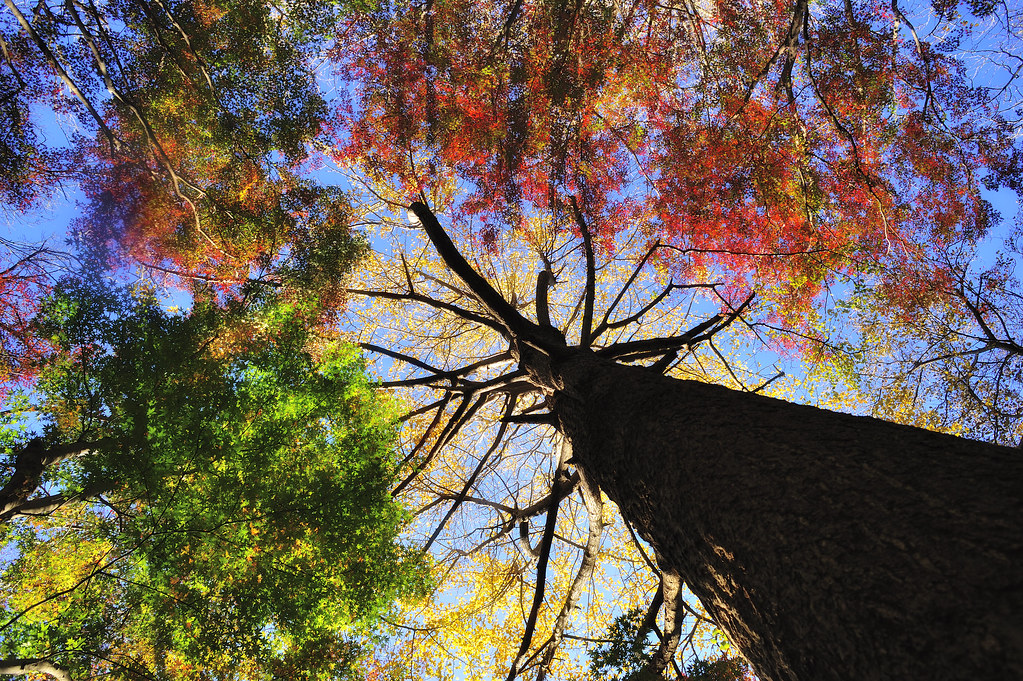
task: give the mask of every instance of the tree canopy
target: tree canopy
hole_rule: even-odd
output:
[[[53,253],[11,242],[0,282],[0,340],[13,424],[29,403],[42,418],[32,435],[11,431],[3,514],[17,555],[8,569],[4,655],[44,673],[185,676],[334,675],[357,659],[366,674],[472,678],[650,674],[707,679],[743,674],[715,616],[703,610],[573,456],[535,355],[566,344],[619,364],[1015,446],[1021,431],[1018,233],[1000,215],[1020,186],[1019,9],[987,2],[630,2],[529,0],[338,3],[5,2],[0,28],[3,110],[12,124],[0,134],[0,194],[14,212],[40,206],[69,186],[85,192],[74,243],[117,279],[142,278],[132,294],[98,282],[57,285]],[[425,602],[399,598],[426,588],[419,562],[396,544],[397,533],[432,555],[435,589]],[[366,353],[395,401],[382,403],[363,374],[356,346]],[[361,652],[379,615],[400,599],[371,661]],[[188,313],[165,312],[164,286],[186,290]],[[54,121],[76,126],[67,146],[50,142]],[[392,496],[415,514],[408,526]]]
[[[352,674],[377,615],[397,597],[419,594],[427,581],[418,557],[395,543],[406,516],[387,494],[393,471],[394,420],[365,376],[357,349],[332,337],[310,340],[299,305],[270,300],[254,306],[239,320],[208,306],[197,306],[187,315],[165,312],[149,290],[118,290],[94,283],[60,285],[48,299],[36,324],[54,348],[41,367],[31,403],[42,422],[42,435],[26,443],[16,430],[8,430],[8,448],[15,453],[12,480],[3,490],[5,535],[15,556],[4,572],[4,658],[45,661],[77,679],[109,674],[122,678],[249,678],[255,674],[316,678]],[[36,463],[35,479],[12,485]]]

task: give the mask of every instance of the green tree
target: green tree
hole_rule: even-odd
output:
[[[375,618],[397,598],[420,595],[426,583],[421,559],[396,541],[407,516],[387,493],[395,472],[393,416],[365,375],[358,352],[334,338],[310,335],[302,306],[267,298],[231,313],[200,305],[186,315],[167,313],[144,288],[130,293],[93,284],[61,285],[45,306],[38,328],[56,347],[41,371],[35,401],[44,428],[37,438],[15,449],[13,479],[23,480],[21,488],[4,488],[7,549],[16,555],[3,572],[1,651],[5,674],[21,663],[27,672],[49,665],[78,679],[112,675],[116,678],[316,678],[352,675],[377,625]],[[24,473],[32,458],[47,464],[33,477]],[[39,493],[23,493],[33,482]]]

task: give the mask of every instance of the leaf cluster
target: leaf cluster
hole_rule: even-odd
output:
[[[103,490],[85,503],[17,523],[17,557],[5,570],[3,652],[10,657],[49,657],[86,675],[243,678],[255,671],[304,679],[351,670],[378,616],[396,598],[421,594],[427,583],[422,560],[396,542],[406,517],[387,492],[395,471],[391,451],[396,433],[393,416],[366,377],[357,350],[332,340],[310,347],[299,306],[269,299],[231,320],[210,306],[184,315],[165,312],[151,292],[113,290],[94,283],[61,285],[46,307],[39,324],[58,348],[42,371],[38,387],[48,443],[68,439],[96,443],[95,451],[46,473],[48,489],[66,495],[85,490]],[[248,333],[244,343],[228,338],[233,333]]]

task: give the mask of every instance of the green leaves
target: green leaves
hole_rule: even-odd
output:
[[[629,681],[639,678],[641,672],[652,657],[654,651],[643,642],[636,643],[636,638],[643,623],[645,614],[643,609],[636,608],[617,617],[607,631],[605,643],[589,651],[591,662],[590,669],[594,676],[601,678]]]
[[[61,286],[40,323],[59,347],[43,370],[39,386],[50,441],[103,439],[114,444],[46,474],[64,490],[102,484],[105,494],[45,518],[20,521],[18,555],[5,573],[3,603],[9,614],[1,644],[4,655],[52,656],[81,673],[142,673],[170,679],[200,671],[233,679],[257,674],[308,676],[343,674],[359,657],[360,643],[376,629],[375,618],[397,598],[417,596],[427,585],[423,561],[395,541],[407,517],[388,494],[395,473],[391,450],[396,432],[393,416],[366,377],[358,351],[331,338],[312,338],[301,323],[304,305],[268,298],[230,313],[200,307],[187,316],[165,313],[149,291],[127,293],[89,283]]]

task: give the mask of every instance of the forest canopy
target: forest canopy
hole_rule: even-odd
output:
[[[1016,205],[1023,169],[1020,141],[1021,9],[982,0],[913,2],[503,0],[491,2],[40,1],[5,0],[0,30],[0,196],[12,225],[36,218],[41,234],[23,228],[0,241],[0,358],[6,463],[0,498],[4,537],[0,673],[73,678],[494,678],[742,678],[786,678],[697,590],[621,503],[567,422],[562,366],[579,350],[616,365],[1014,447],[1022,440],[1023,336]],[[68,224],[58,226],[67,195],[79,195]]]

